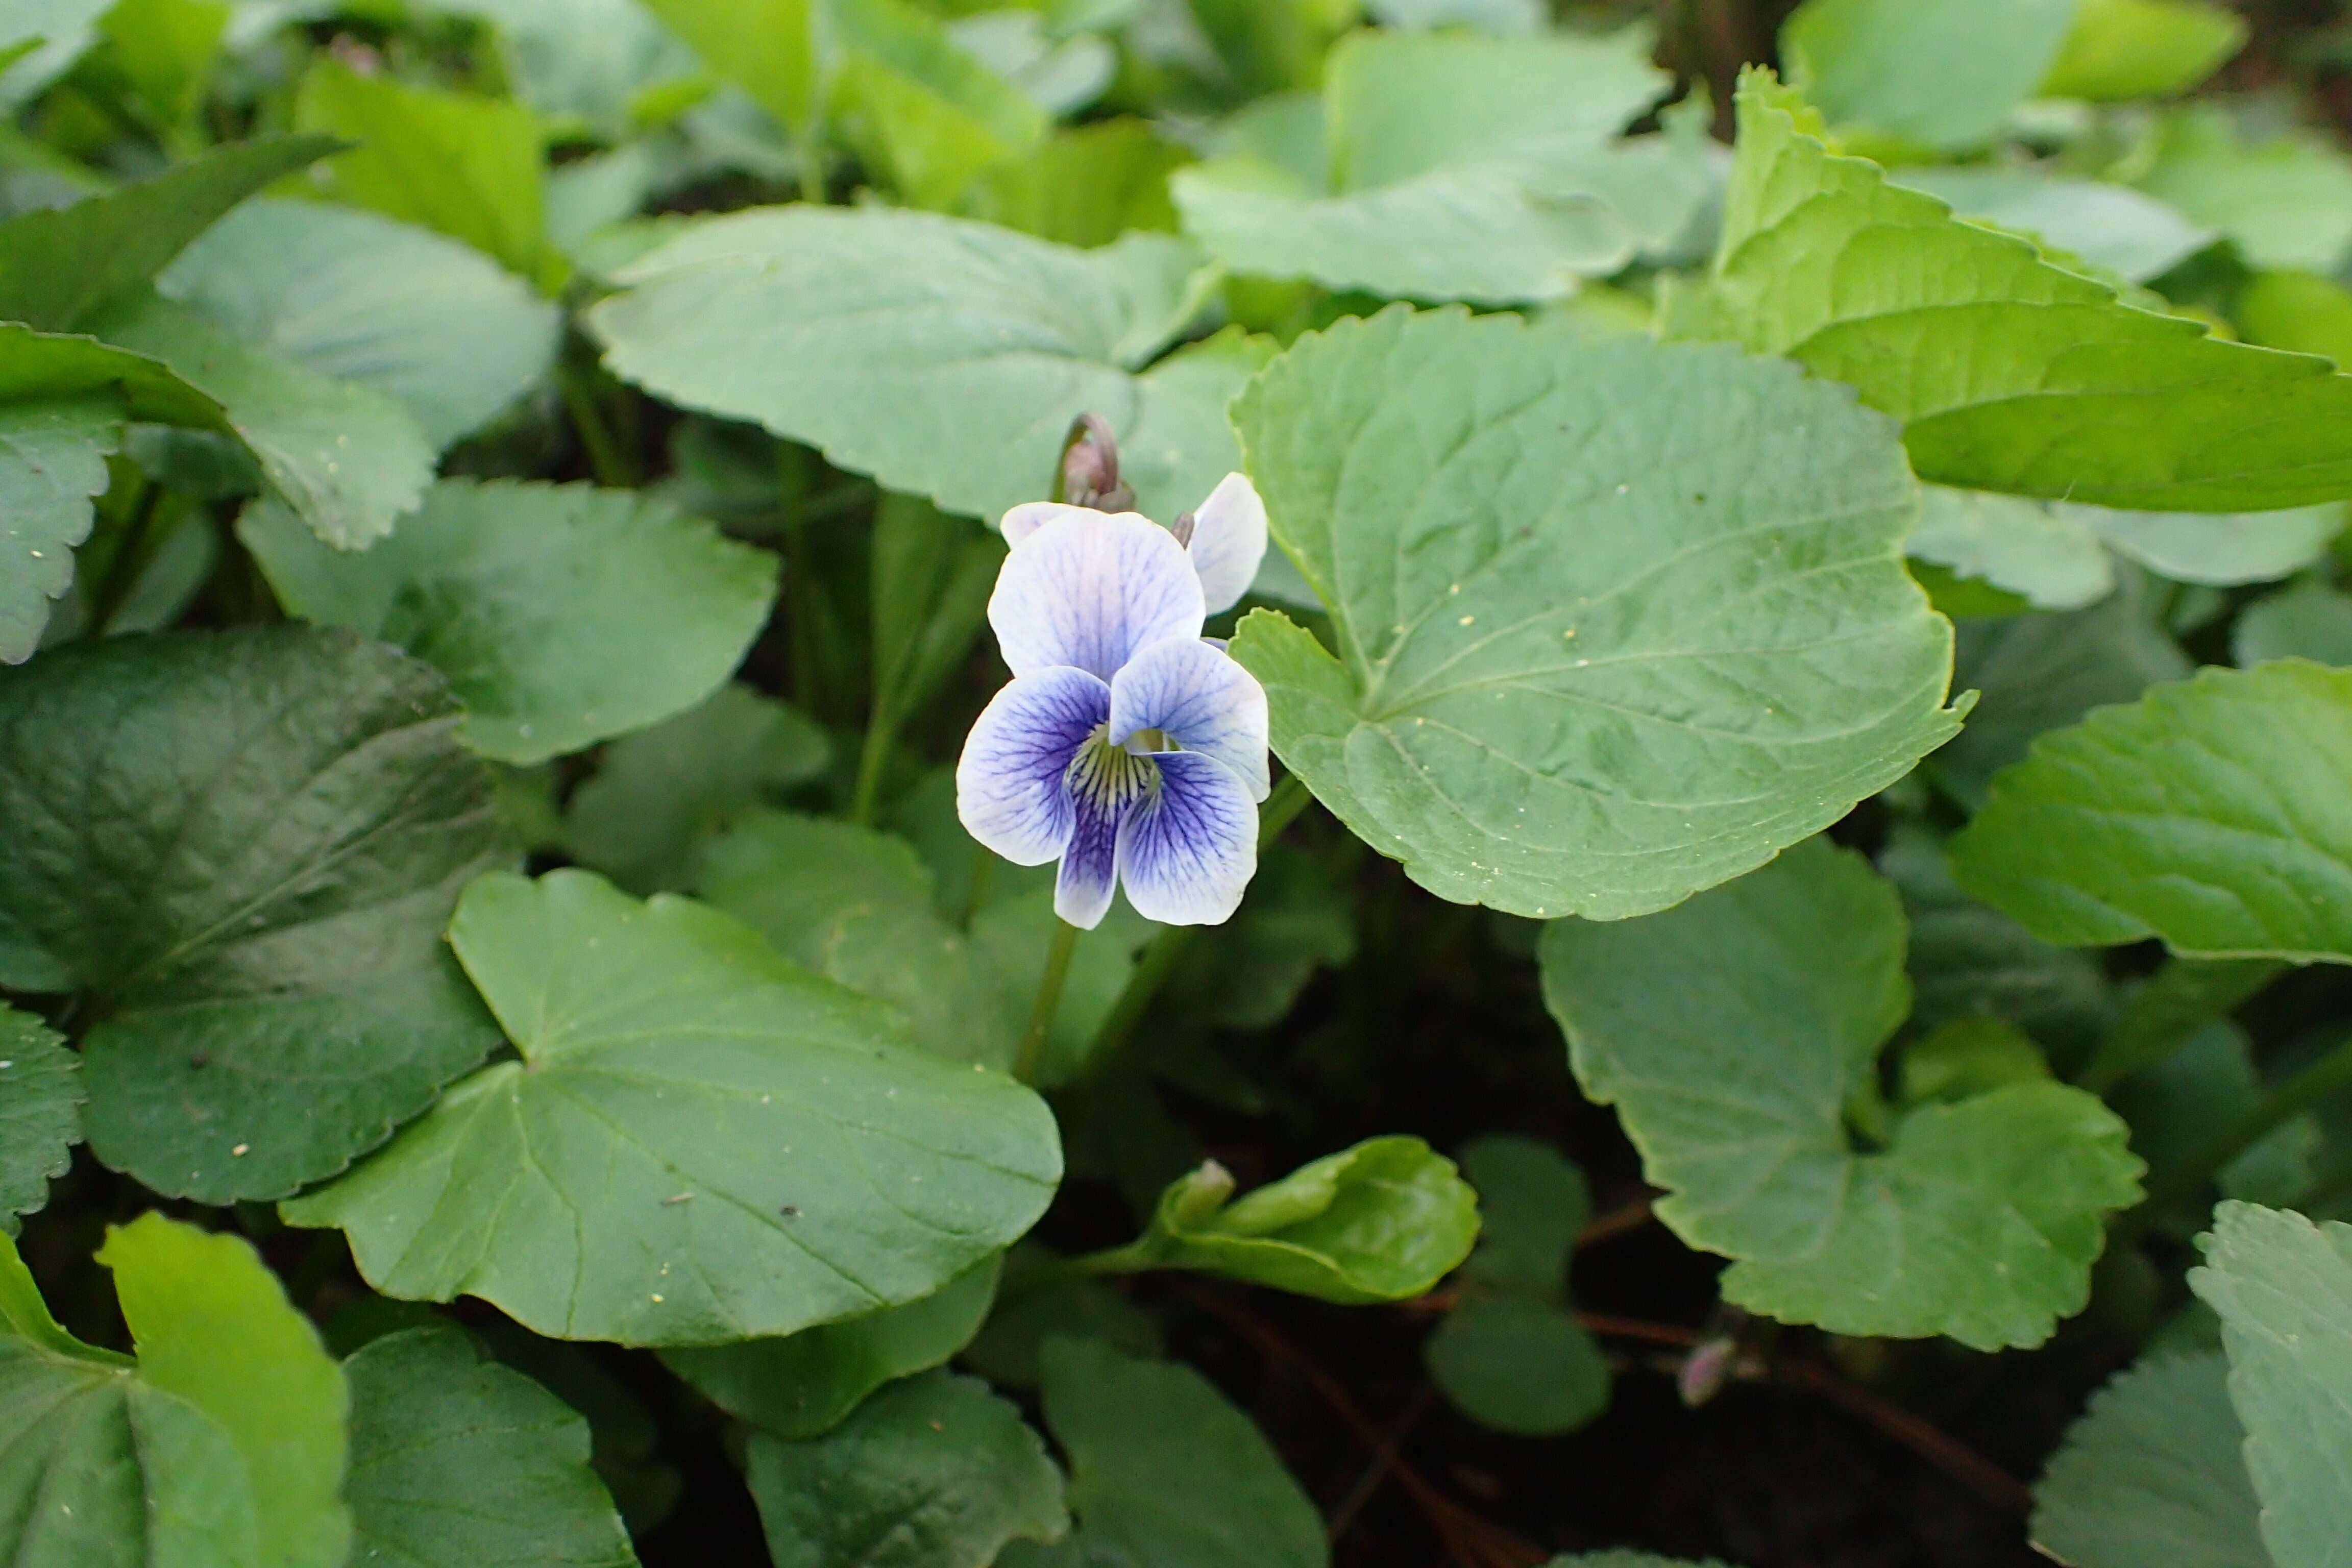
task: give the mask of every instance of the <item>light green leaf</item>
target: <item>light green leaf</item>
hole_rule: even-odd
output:
[[[328,549],[278,507],[248,509],[238,530],[289,612],[398,644],[442,670],[467,710],[460,739],[504,763],[534,763],[688,710],[725,682],[766,620],[781,567],[773,554],[722,538],[714,527],[636,493],[576,485],[442,480],[389,539],[359,554]]]
[[[1325,1568],[1329,1560],[1321,1519],[1259,1430],[1189,1366],[1135,1360],[1099,1342],[1055,1338],[1044,1349],[1044,1410],[1070,1465],[1069,1505],[1081,1524],[1076,1542],[1087,1554],[1073,1560],[1181,1564],[1186,1568]]]
[[[693,53],[631,0],[437,0],[435,8],[487,19],[497,27],[501,59],[517,97],[556,123],[583,124],[609,142],[623,142],[641,128],[635,110],[664,91],[688,91],[700,67]]]
[[[33,1213],[45,1205],[48,1181],[65,1174],[70,1164],[72,1146],[81,1141],[79,1108],[85,1097],[79,1082],[79,1056],[67,1048],[62,1038],[32,1015],[12,1007],[0,1007],[0,1231],[16,1235],[18,1215]]]
[[[1958,727],[1944,702],[1951,635],[1901,568],[1916,496],[1887,425],[1785,366],[1718,350],[1585,339],[1572,327],[1397,309],[1302,339],[1237,402],[1234,418],[1278,542],[1333,611],[1341,659],[1276,614],[1247,616],[1233,650],[1269,690],[1276,752],[1359,835],[1439,896],[1528,915],[1618,918],[1663,907],[1750,868],[1900,775]]]
[[[2352,293],[2331,279],[2297,270],[2269,270],[2255,273],[2237,293],[2231,312],[2243,340],[2272,348],[2325,356],[2342,367],[2352,363]]]
[[[2234,514],[2138,512],[2060,503],[2055,510],[2063,516],[2083,524],[2118,552],[2176,582],[2231,586],[2284,578],[2322,558],[2347,519],[2342,504]]]
[[[344,201],[446,234],[475,247],[549,293],[562,287],[568,268],[545,234],[541,132],[536,118],[520,104],[356,73],[329,52],[315,55],[299,86],[294,108],[297,126],[342,136],[361,145],[331,164],[323,183]]]
[[[711,68],[740,87],[782,125],[797,135],[808,129],[818,105],[819,61],[814,26],[825,0],[644,0],[646,8],[691,47]]]
[[[1817,375],[1853,384],[1864,403],[1903,420],[1911,464],[1922,479],[1952,485],[2152,510],[2239,511],[2319,502],[2352,494],[2352,378],[2336,376],[2326,362],[2212,340],[2200,322],[2124,305],[2108,287],[2042,260],[2030,242],[1954,220],[1938,200],[1889,186],[1874,164],[1832,154],[1800,123],[1795,98],[1754,69],[1739,91],[1740,139],[1709,296],[1727,331],[1753,352],[1792,357]],[[2215,221],[2164,187],[2148,187],[2200,223]]]
[[[1020,156],[992,166],[966,196],[965,215],[988,220],[1063,245],[1087,247],[1108,245],[1130,229],[1173,231],[1178,224],[1168,184],[1171,173],[1194,160],[1191,151],[1161,136],[1147,121],[1120,118],[1055,131]]]
[[[565,844],[573,858],[635,894],[682,890],[691,886],[698,846],[779,792],[820,778],[831,763],[831,739],[813,719],[742,684],[729,684],[681,714],[614,742],[604,750],[598,772],[572,792],[565,811]]]
[[[152,121],[169,131],[177,131],[193,120],[233,12],[228,0],[120,0],[100,21],[99,30],[105,46],[94,63],[94,75],[123,83]]]
[[[341,1568],[352,1539],[351,1515],[340,1498],[345,1463],[347,1394],[343,1379],[308,1321],[287,1301],[276,1279],[243,1238],[206,1233],[151,1212],[127,1226],[110,1227],[97,1260],[113,1272],[121,1311],[137,1346],[139,1382],[183,1399],[212,1418],[245,1458],[260,1539],[259,1563],[289,1568]]]
[[[1106,1271],[1175,1268],[1207,1272],[1345,1305],[1402,1300],[1423,1294],[1464,1260],[1478,1233],[1476,1196],[1448,1161],[1416,1137],[1373,1138],[1312,1163],[1233,1202],[1234,1178],[1213,1160],[1166,1188],[1144,1236],[1113,1254],[1098,1255]]]
[[[36,651],[49,616],[51,601],[65,594],[73,577],[74,548],[87,540],[93,521],[92,498],[109,488],[108,458],[120,446],[123,426],[121,398],[100,394],[73,398],[0,403],[0,662],[21,664]]]
[[[900,0],[819,0],[820,41],[828,78],[824,100],[840,138],[905,200],[916,205],[940,209],[951,205],[983,170],[1039,141],[1049,117],[1031,98],[956,41],[939,23]]]
[[[993,1256],[929,1295],[908,1303],[803,1330],[795,1334],[709,1346],[673,1348],[661,1352],[664,1364],[723,1409],[781,1439],[814,1438],[834,1428],[878,1387],[944,1363],[976,1336],[995,1298],[1002,1260]]]
[[[2185,679],[2193,668],[2171,639],[2151,624],[2136,574],[2126,573],[2117,593],[2091,608],[2062,615],[2030,615],[1995,623],[1963,624],[1958,637],[1954,685],[1983,694],[1965,730],[1927,764],[1938,784],[1971,810],[1982,806],[1995,773],[2024,757],[2032,741],[2044,731],[2074,723],[2097,706],[2133,701],[2153,682]]]
[[[272,181],[332,153],[339,145],[331,136],[269,136],[215,149],[152,177],[63,208],[29,211],[0,222],[0,318],[51,331],[78,327],[103,302],[153,279],[190,242],[244,199]]]
[[[2273,1568],[2256,1528],[2257,1505],[2241,1453],[2244,1434],[2230,1404],[2225,1358],[2219,1352],[2145,1358],[2095,1394],[2036,1486],[2032,1539],[2047,1556],[2079,1568]]]
[[[2352,1516],[2352,1227],[2239,1203],[2225,1203],[2217,1209],[2202,1267],[2190,1272],[2189,1284],[2221,1318],[2230,1367],[2229,1395],[2245,1432],[2244,1462],[2261,1502],[2260,1534],[2276,1568],[2322,1568],[2340,1562]]]
[[[2137,1199],[2139,1163],[2126,1150],[2125,1124],[2089,1094],[2053,1083],[2015,1085],[1954,1103],[1922,1104],[1892,1124],[1876,1100],[1876,1057],[1907,1011],[1904,921],[1893,890],[1860,858],[1811,840],[1762,869],[1639,923],[1555,922],[1541,947],[1546,1002],[1568,1035],[1576,1077],[1590,1098],[1616,1106],[1651,1182],[1668,1190],[1656,1212],[1689,1245],[1735,1259],[1721,1279],[1725,1299],[1764,1314],[1844,1333],[1892,1337],[1946,1335],[1979,1349],[2038,1344],[2085,1301],[2105,1215]],[[1858,1144],[1853,1128],[1876,1124],[1880,1135]]]
[[[320,374],[387,392],[411,409],[436,447],[444,447],[482,425],[536,385],[551,362],[559,325],[557,309],[477,251],[434,233],[363,211],[316,203],[257,199],[238,209],[190,247],[158,279],[159,291],[191,307],[236,337]]]
[[[933,877],[910,843],[840,820],[765,811],[749,816],[705,847],[694,882],[696,893],[754,928],[789,959],[853,991],[891,1004],[904,1013],[917,1045],[945,1059],[1009,1069],[1026,1023],[1035,969],[1012,970],[1008,986],[985,949],[933,912]]]
[[[1209,279],[1188,246],[1169,237],[1136,235],[1095,252],[1052,245],[990,225],[898,210],[847,211],[803,205],[742,212],[691,227],[621,273],[625,289],[589,313],[614,372],[679,405],[760,423],[777,434],[821,447],[837,466],[875,475],[888,489],[930,498],[945,510],[989,519],[1046,492],[1068,423],[1081,411],[1101,413],[1120,441],[1123,470],[1145,510],[1166,519],[1196,506],[1238,460],[1219,405],[1199,409],[1197,391],[1170,374],[1131,374],[1188,322]]]
[[[1954,871],[1962,886],[2046,940],[2068,945],[2108,945],[2156,936],[2187,957],[2278,957],[2297,962],[2352,962],[2352,803],[2339,784],[2352,771],[2352,672],[2289,659],[2242,671],[2208,667],[2189,682],[2157,686],[2133,705],[2099,710],[2074,728],[2042,738],[2028,759],[1997,777],[1985,807],[1953,844]]]
[[[2237,14],[2207,0],[2078,0],[2072,29],[2039,89],[2040,95],[2110,101],[2173,95],[2193,89],[2237,53],[2247,37],[2247,25]]]
[[[20,0],[0,14],[0,52],[9,62],[0,72],[0,103],[12,110],[26,102],[66,70],[89,47],[95,38],[94,24],[113,0]]]
[[[351,1472],[347,1487],[355,1526],[354,1564],[399,1564],[403,1568],[635,1568],[637,1560],[609,1495],[591,1467],[588,1423],[530,1378],[488,1360],[462,1333],[451,1329],[415,1329],[376,1339],[344,1363],[352,1401]]]
[[[1068,1530],[1063,1476],[1015,1405],[995,1396],[978,1380],[940,1372],[880,1391],[833,1432],[814,1440],[785,1441],[763,1434],[754,1436],[747,1449],[747,1481],[760,1510],[774,1568],[987,1568],[1013,1538],[1054,1541]]]
[[[1329,147],[1319,180],[1247,151],[1176,174],[1171,186],[1187,231],[1234,270],[1412,298],[1505,303],[1556,298],[1574,291],[1580,279],[1614,273],[1643,249],[1662,247],[1685,227],[1714,184],[1698,142],[1658,137],[1612,149],[1608,140],[1664,93],[1669,81],[1648,62],[1652,38],[1634,27],[1605,40],[1564,34],[1517,38],[1357,32],[1331,52],[1321,114]]]
[[[1025,1231],[1042,1212],[1061,1171],[1051,1114],[1032,1092],[1001,1075],[940,1061],[910,1049],[895,1014],[794,967],[730,916],[672,896],[640,905],[588,872],[555,871],[535,883],[503,873],[478,880],[460,903],[450,941],[521,1055],[466,1079],[380,1154],[339,1182],[281,1206],[289,1224],[343,1227],[362,1273],[383,1292],[414,1300],[478,1294],[539,1333],[643,1344],[703,1344],[778,1334],[929,1295]],[[596,964],[569,961],[593,943]]]
[[[1542,31],[1549,26],[1549,14],[1541,0],[1367,0],[1367,14],[1384,26],[1415,31],[1451,26],[1465,26],[1507,37],[1522,37]]]
[[[391,531],[395,518],[415,505],[432,479],[436,448],[410,410],[390,395],[359,383],[336,380],[248,344],[187,307],[148,291],[125,298],[99,315],[91,328],[108,341],[157,360],[225,410],[227,424],[253,452],[272,487],[319,537],[341,549],[358,549]]]
[[[2352,596],[2316,583],[2305,582],[2257,602],[2242,612],[2232,626],[2231,646],[2233,660],[2242,668],[2278,658],[2301,658],[2333,666],[2352,666]]]
[[[2314,134],[2294,133],[2250,142],[2221,106],[2199,103],[2173,110],[2163,122],[2153,165],[2137,181],[2142,189],[2174,206],[2193,221],[2218,230],[2235,242],[2247,261],[2259,268],[2300,269],[2323,274],[2333,272],[2352,246],[2352,158]]]
[[[2116,574],[2097,535],[2074,517],[2060,515],[2047,503],[2025,498],[1925,485],[1920,518],[1905,545],[1909,556],[1948,567],[1960,578],[1985,581],[2042,609],[2074,609],[2095,603],[2113,591]]]
[[[2104,272],[2139,284],[2159,276],[2214,242],[2220,236],[2144,193],[2107,182],[2053,176],[2032,170],[1971,164],[1958,167],[1909,166],[1888,170],[1887,178],[1895,186],[1923,192],[1948,203],[1958,216],[2026,234]]]
[[[1782,26],[1782,55],[1791,62],[1791,79],[1810,95],[1834,126],[1855,127],[1945,152],[1969,149],[1990,142],[2049,71],[2069,33],[2078,0],[1983,0],[1959,6],[1944,0],[1806,0]]]
[[[1431,1377],[1448,1400],[1482,1426],[1517,1436],[1551,1436],[1575,1430],[1599,1415],[1610,1401],[1611,1379],[1608,1365],[1591,1335],[1563,1308],[1520,1295],[1472,1296],[1446,1316],[1423,1348]]]
[[[455,743],[456,708],[436,674],[393,649],[336,631],[250,627],[79,644],[0,676],[0,810],[11,830],[0,845],[0,965],[13,983],[83,992],[92,1021],[82,1041],[87,1127],[96,1155],[159,1192],[212,1202],[278,1196],[339,1171],[428,1104],[440,1086],[474,1065],[497,1037],[438,940],[459,888],[507,855],[486,770]]]

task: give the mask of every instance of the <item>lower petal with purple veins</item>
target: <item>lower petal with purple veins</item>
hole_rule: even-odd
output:
[[[1060,919],[1083,929],[1093,929],[1108,910],[1117,881],[1117,854],[1123,822],[1155,792],[1159,775],[1152,758],[1134,755],[1108,743],[1100,729],[1073,757],[1064,784],[1073,813],[1073,826],[1056,881],[1055,908]]]
[[[1074,759],[1109,716],[1108,686],[1084,670],[1056,666],[1018,678],[998,693],[974,724],[957,765],[958,816],[976,841],[1016,865],[1038,865],[1059,857],[1071,838],[1076,817],[1066,783]]]
[[[1117,851],[1118,873],[1136,910],[1149,919],[1166,924],[1217,924],[1228,920],[1237,908],[1256,865],[1257,812],[1247,785],[1233,771],[1206,755],[1191,752],[1155,753],[1148,759],[1160,771],[1159,787],[1136,804],[1118,827]]]

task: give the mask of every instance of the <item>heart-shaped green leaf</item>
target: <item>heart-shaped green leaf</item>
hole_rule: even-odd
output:
[[[79,1058],[66,1047],[61,1037],[33,1016],[12,1007],[0,1007],[0,1231],[16,1235],[18,1215],[33,1213],[45,1204],[48,1181],[65,1174],[69,1166],[71,1147],[81,1140]]]
[[[2256,1525],[2259,1508],[2242,1456],[2246,1435],[2230,1404],[2225,1357],[2219,1352],[2167,1354],[2153,1352],[2094,1394],[2084,1415],[2073,1425],[2036,1487],[2031,1539],[2051,1559],[2087,1568],[2273,1568]]]

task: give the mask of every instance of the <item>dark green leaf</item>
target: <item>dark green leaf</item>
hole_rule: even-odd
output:
[[[1514,1134],[1486,1134],[1461,1151],[1461,1172],[1476,1193],[1481,1224],[1477,1246],[1462,1266],[1462,1279],[1482,1288],[1563,1301],[1566,1273],[1574,1243],[1590,1217],[1590,1194],[1582,1173],[1549,1145]]]
[[[79,1077],[79,1058],[37,1017],[12,1007],[0,1007],[0,1231],[16,1235],[18,1215],[33,1213],[45,1205],[48,1181],[68,1172],[72,1146],[82,1139],[79,1108],[84,1098]]]
[[[684,889],[690,886],[699,845],[780,791],[822,777],[831,762],[831,741],[824,730],[799,710],[762,696],[748,686],[730,683],[684,713],[607,745],[596,773],[575,790],[566,806],[565,843],[572,857],[635,894]]]
[[[966,213],[1059,244],[1090,248],[1108,245],[1130,229],[1174,231],[1178,221],[1168,187],[1171,172],[1192,161],[1192,154],[1141,120],[1121,118],[1055,131],[1021,156],[989,168],[966,199]]]
[[[289,1224],[342,1226],[363,1274],[383,1293],[432,1300],[475,1293],[540,1333],[646,1344],[707,1344],[782,1333],[927,1296],[1026,1231],[1043,1210],[1061,1171],[1051,1114],[1032,1092],[999,1074],[939,1060],[910,1048],[897,1014],[794,967],[739,921],[668,895],[640,904],[590,873],[565,870],[532,881],[496,873],[469,888],[451,928],[451,942],[520,1054],[466,1079],[377,1156],[335,1184],[281,1205]],[[570,958],[593,945],[594,964]]]
[[[782,1336],[701,1347],[677,1347],[661,1352],[665,1364],[730,1414],[786,1440],[814,1437],[830,1430],[882,1385],[941,1364],[970,1342],[979,1331],[995,1298],[1001,1261],[992,1257],[925,1298]]]
[[[1609,1404],[1611,1383],[1609,1368],[1591,1335],[1563,1308],[1519,1295],[1470,1298],[1447,1315],[1428,1342],[1424,1352],[1432,1378],[1449,1401],[1483,1426],[1515,1436],[1549,1436],[1571,1431],[1595,1418]]]
[[[2105,1215],[2137,1199],[2139,1163],[2126,1150],[2125,1124],[2089,1094],[2053,1083],[2024,1084],[1912,1110],[1892,1124],[1876,1100],[1876,1056],[1907,1011],[1904,922],[1893,891],[1860,858],[1811,840],[1747,878],[1637,922],[1556,921],[1541,947],[1547,1002],[1568,1033],[1576,1076],[1589,1096],[1616,1105],[1651,1182],[1668,1190],[1656,1212],[1688,1244],[1734,1258],[1721,1283],[1726,1299],[1765,1314],[1846,1332],[1908,1338],[1941,1333],[1982,1349],[2038,1343],[2085,1301]],[[1876,1125],[1884,1137],[1858,1146],[1852,1126]]]
[[[97,306],[152,280],[190,243],[237,204],[269,183],[336,150],[332,136],[268,136],[213,150],[149,179],[61,209],[29,211],[0,223],[0,318],[49,331],[81,326]]]
[[[1080,1522],[1074,1561],[1182,1565],[1186,1568],[1324,1568],[1330,1557],[1318,1512],[1258,1429],[1188,1366],[1135,1360],[1097,1341],[1048,1340],[1043,1353],[1045,1415],[1070,1464],[1069,1505]]]
[[[2076,1568],[2273,1568],[2255,1525],[2258,1508],[2241,1453],[2245,1436],[2230,1404],[2225,1359],[2219,1352],[2143,1359],[2095,1394],[2036,1486],[2032,1539],[2045,1554]]]
[[[1063,1477],[1015,1406],[992,1394],[981,1381],[940,1372],[881,1390],[832,1433],[813,1440],[785,1441],[761,1433],[748,1445],[748,1483],[760,1509],[774,1568],[987,1568],[1012,1538],[1054,1540],[1068,1530]]]
[[[460,739],[505,763],[531,763],[666,720],[692,707],[725,682],[766,620],[781,567],[773,554],[722,538],[714,527],[635,493],[574,485],[443,480],[388,539],[360,554],[328,548],[283,510],[265,505],[247,513],[238,531],[289,612],[398,644],[442,670],[467,710]]]
[[[436,674],[393,649],[336,631],[278,627],[107,640],[60,650],[0,678],[0,808],[11,829],[0,847],[0,958],[20,984],[27,971],[88,994],[94,1017],[82,1042],[87,1128],[98,1157],[161,1192],[213,1201],[277,1196],[336,1172],[427,1105],[439,1087],[477,1062],[497,1036],[438,940],[460,887],[506,856],[487,772],[455,743],[456,708]]]
[[[92,499],[110,486],[107,458],[118,448],[123,429],[122,408],[119,396],[99,395],[0,405],[0,662],[21,663],[34,654],[49,616],[50,602],[65,593],[72,579],[75,548],[88,538],[93,521]]]
[[[2242,668],[2279,658],[2301,658],[2333,666],[2352,666],[2352,596],[2318,584],[2306,581],[2255,603],[2241,614],[2231,629],[2231,651],[2234,661]]]
[[[2208,667],[2190,681],[2155,687],[2133,705],[2098,710],[2074,727],[2043,737],[2029,758],[1998,776],[1984,809],[1953,843],[1954,870],[1962,886],[2046,940],[2069,945],[2107,945],[2158,936],[2185,956],[2352,962],[2352,805],[2340,783],[2352,770],[2352,672],[2287,659],[2243,671]]]
[[[1944,709],[1950,634],[1902,568],[1899,550],[1916,502],[1890,427],[1833,391],[1759,359],[1629,339],[1591,342],[1570,327],[1396,309],[1298,341],[1236,404],[1235,419],[1277,541],[1333,611],[1341,659],[1278,616],[1261,610],[1243,621],[1233,652],[1268,689],[1275,751],[1358,835],[1440,896],[1527,915],[1622,917],[1669,905],[1832,822],[1955,732],[1958,714]]]
[[[530,1378],[485,1359],[462,1332],[444,1328],[409,1330],[375,1340],[344,1363],[352,1401],[351,1467],[346,1487],[354,1524],[353,1564],[410,1568],[635,1568],[637,1560],[609,1496],[591,1468],[588,1423]]]
[[[967,654],[984,622],[987,604],[1006,551],[1000,536],[969,520],[951,517],[916,498],[888,495],[877,509],[872,536],[873,724],[890,732],[924,703]]]

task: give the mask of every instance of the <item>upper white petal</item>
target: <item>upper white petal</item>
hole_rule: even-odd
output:
[[[1004,512],[1000,523],[1000,531],[1008,546],[1019,544],[1035,531],[1042,524],[1063,512],[1089,510],[1058,502],[1039,500],[1020,503]]]
[[[1212,615],[1231,607],[1240,600],[1255,578],[1268,545],[1268,522],[1264,502],[1246,476],[1237,472],[1226,475],[1194,514],[1194,528],[1188,549],[1202,585],[1206,611]]]
[[[1005,559],[987,612],[1005,658],[1016,676],[1052,666],[1075,666],[1108,681],[1139,649],[1169,637],[1198,638],[1205,615],[1201,584],[1184,550],[1171,532],[1136,513],[1108,514],[1073,507],[1041,523]]]

